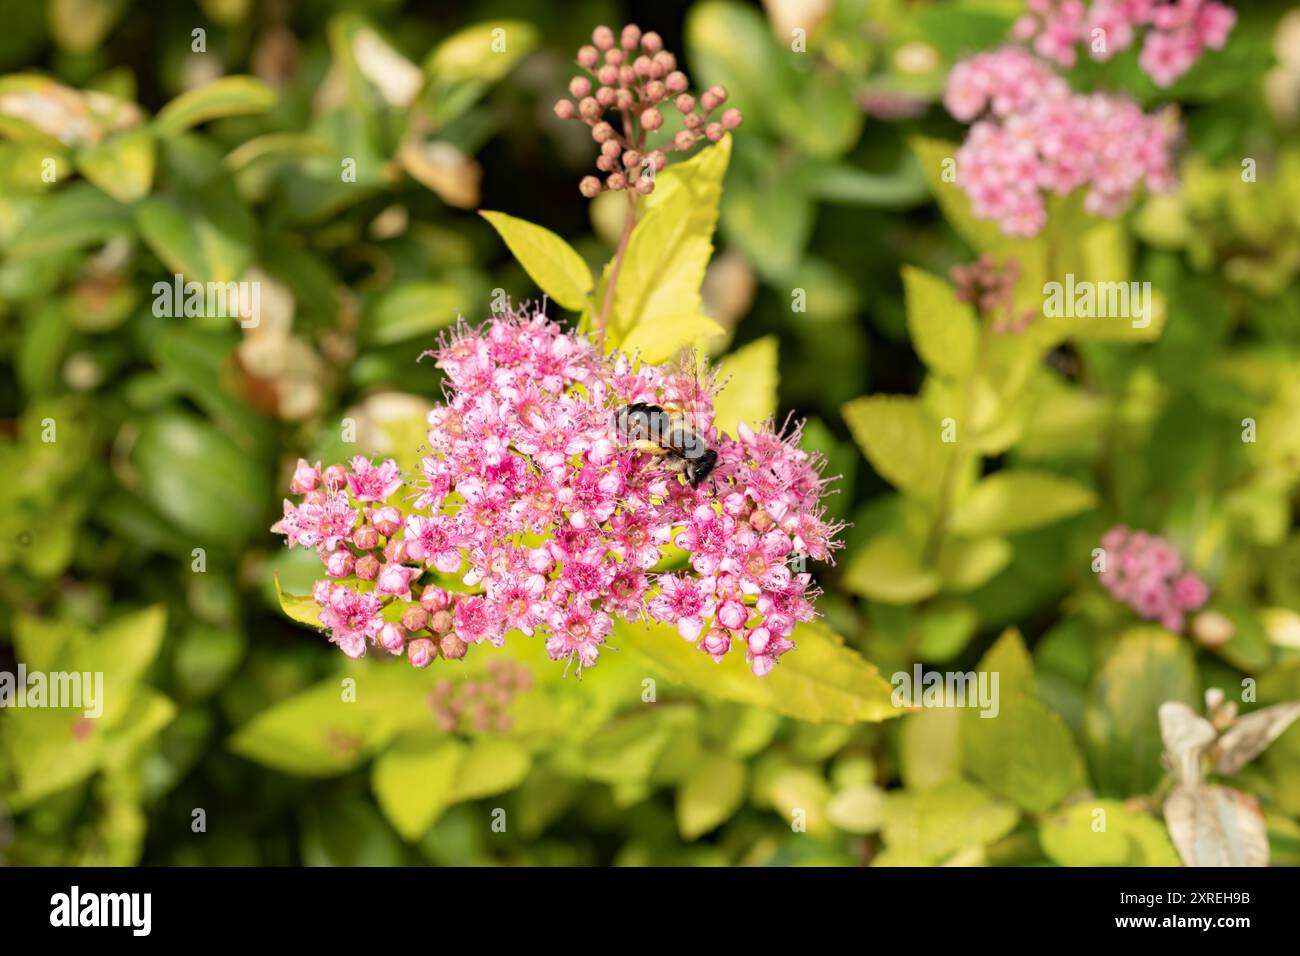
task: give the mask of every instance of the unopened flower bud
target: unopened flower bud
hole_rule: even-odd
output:
[[[700,104],[705,112],[710,112],[720,104],[711,89],[705,91],[700,98]]]
[[[598,170],[607,173],[613,172],[617,168],[617,164],[613,158],[603,154],[596,159],[596,166]]]
[[[663,81],[657,80],[653,80],[645,86],[645,96],[648,101],[653,102],[658,102],[664,99],[667,94],[667,88]]]
[[[449,660],[458,660],[464,658],[468,647],[467,643],[455,634],[446,634],[440,640],[438,645],[444,657]]]
[[[378,576],[381,565],[380,561],[372,554],[363,555],[356,561],[354,571],[357,577],[363,580],[374,581]]]
[[[602,85],[609,86],[617,85],[619,81],[620,70],[618,66],[611,64],[606,64],[597,71],[597,79]]]
[[[642,157],[638,151],[634,150],[628,150],[622,154],[622,163],[625,168],[632,169],[639,167]]]
[[[361,525],[353,531],[351,538],[353,544],[359,549],[365,551],[369,551],[377,547],[379,535],[377,529],[369,525]]]
[[[637,81],[636,74],[632,67],[625,65],[619,68],[619,82],[624,86],[633,86]]]
[[[738,128],[742,124],[743,118],[740,110],[734,108],[730,108],[723,113],[722,120],[722,124],[726,129],[731,130]]]
[[[300,458],[297,463],[293,477],[290,484],[290,491],[295,494],[305,494],[316,489],[320,485],[321,477],[319,465],[315,466],[310,465],[305,460]]]
[[[640,27],[634,24],[629,24],[624,26],[621,32],[620,45],[623,49],[628,51],[636,49],[640,43],[642,38],[642,33]]]
[[[326,559],[325,563],[327,575],[331,577],[346,577],[353,573],[356,559],[352,552],[345,548],[340,548],[329,555]]]
[[[599,179],[593,176],[586,176],[579,182],[579,188],[582,195],[587,198],[593,198],[601,192],[601,184]]]
[[[633,68],[637,76],[643,78],[649,78],[651,74],[652,64],[652,60],[647,56],[639,56],[633,63]]]
[[[572,100],[562,99],[556,102],[554,106],[554,112],[557,117],[563,120],[573,119],[577,114],[577,110]]]
[[[663,47],[663,42],[660,36],[655,32],[651,31],[644,34],[641,38],[641,45],[642,49],[651,54],[659,52]]]
[[[662,115],[658,109],[651,107],[642,112],[641,117],[641,124],[646,130],[653,131],[662,127],[664,121]]]
[[[607,108],[615,104],[616,98],[616,91],[612,88],[608,86],[602,86],[596,92],[595,97],[598,103],[603,107]]]
[[[569,93],[576,98],[581,98],[590,94],[591,88],[591,82],[587,77],[581,76],[577,76],[572,78],[569,84]]]
[[[687,77],[683,72],[674,70],[665,77],[665,85],[670,94],[680,94],[685,92],[689,86],[689,81]]]
[[[602,111],[599,102],[593,97],[585,97],[578,103],[578,111],[583,118],[589,120],[594,120],[599,117]]]
[[[404,629],[401,625],[391,622],[385,622],[378,631],[376,638],[377,642],[386,650],[395,655],[401,653],[405,645],[406,634]]]
[[[709,123],[705,130],[705,134],[708,139],[713,142],[717,142],[722,139],[726,132],[721,123]]]
[[[694,132],[699,130],[704,125],[704,120],[698,113],[689,113],[684,116],[684,124],[686,128]]]
[[[368,514],[369,520],[380,534],[389,537],[396,533],[402,526],[402,515],[399,509],[392,506],[385,506],[371,509]]]
[[[407,542],[403,539],[392,539],[386,544],[383,553],[387,562],[394,564],[402,564],[408,559],[407,550]]]
[[[695,137],[693,133],[688,130],[683,130],[678,133],[674,139],[674,144],[677,149],[684,150],[691,148],[695,142]]]
[[[612,31],[608,26],[601,25],[594,29],[592,35],[592,40],[595,46],[600,50],[607,51],[614,45],[614,36]]]
[[[433,632],[440,635],[445,634],[450,631],[454,621],[453,615],[451,610],[443,609],[430,613],[428,627]]]
[[[642,195],[647,195],[654,191],[654,180],[648,176],[641,176],[635,183],[635,188],[638,193]]]
[[[712,94],[714,99],[720,104],[725,102],[728,96],[726,88],[720,85],[715,85],[710,87],[708,91]]]
[[[411,665],[419,669],[427,668],[437,656],[438,648],[430,638],[418,638],[407,645],[408,658]]]
[[[596,124],[592,129],[592,137],[597,143],[602,143],[614,136],[614,130],[610,123],[602,121]]]
[[[671,52],[665,51],[656,52],[652,59],[652,75],[658,78],[663,78],[675,70],[677,65],[675,57]]]
[[[656,149],[649,153],[649,157],[656,172],[663,170],[667,163],[667,157],[663,150]]]
[[[599,51],[593,46],[583,46],[578,50],[577,61],[580,66],[589,70],[595,67],[599,58]]]
[[[605,56],[606,63],[616,66],[622,66],[626,60],[626,54],[622,50],[615,48],[607,52]]]
[[[631,109],[633,102],[633,97],[631,91],[626,89],[621,89],[616,92],[615,107],[621,110]]]
[[[606,184],[609,189],[617,191],[626,187],[626,177],[620,172],[614,172],[609,175],[606,180]]]
[[[601,151],[603,156],[614,158],[620,156],[622,149],[621,145],[614,139],[610,139],[601,144]]]
[[[427,611],[431,613],[448,607],[451,602],[451,596],[449,592],[435,585],[428,585],[422,591],[420,597],[420,604]]]
[[[425,629],[428,623],[428,612],[422,607],[418,605],[411,605],[405,609],[402,616],[401,623],[409,632],[417,632]]]
[[[689,94],[683,93],[676,97],[674,102],[678,111],[684,114],[688,114],[692,113],[695,107],[695,98]]]

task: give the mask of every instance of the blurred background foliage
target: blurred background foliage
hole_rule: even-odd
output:
[[[1155,706],[1258,680],[1258,704],[1300,698],[1300,535],[1295,532],[1300,456],[1300,19],[1280,2],[1243,3],[1233,40],[1163,92],[1151,86],[1128,55],[1073,71],[1076,86],[1124,88],[1147,104],[1175,102],[1188,133],[1179,191],[1144,200],[1120,225],[1053,221],[1094,273],[1152,280],[1164,303],[1151,334],[1025,340],[1015,389],[1000,392],[969,476],[1029,465],[1057,476],[1046,505],[1030,496],[962,520],[938,550],[913,548],[932,464],[872,444],[875,393],[928,397],[947,387],[905,298],[904,265],[941,276],[982,251],[1009,251],[953,205],[933,177],[962,131],[936,103],[953,62],[1002,41],[1022,5],[1012,0],[630,3],[499,0],[470,4],[288,0],[0,0],[0,461],[9,489],[0,517],[0,668],[104,669],[114,702],[92,727],[63,711],[0,711],[0,859],[22,864],[565,864],[1160,863],[1176,858],[1149,796],[1162,784]],[[1004,720],[933,710],[880,724],[810,723],[660,679],[654,708],[642,705],[644,666],[612,654],[578,686],[521,641],[526,678],[489,670],[484,654],[422,672],[382,661],[353,664],[281,613],[274,582],[303,595],[318,569],[314,554],[286,551],[269,530],[296,457],[337,461],[357,449],[410,457],[440,380],[415,358],[457,314],[484,319],[495,288],[526,301],[538,291],[475,209],[499,209],[559,232],[596,268],[617,241],[619,199],[582,200],[576,185],[595,153],[587,135],[551,112],[595,23],[655,28],[698,84],[724,83],[747,119],[735,139],[703,307],[728,333],[714,351],[777,341],[779,407],[810,418],[805,442],[826,452],[840,481],[830,511],[854,524],[838,567],[816,569],[827,624],[887,674],[919,662],[953,671],[995,665],[1003,673]],[[1173,639],[1105,600],[1086,561],[1102,530],[1118,520],[1168,535],[1214,584],[1217,631]],[[1300,863],[1300,727],[1293,727],[1236,780],[1264,806],[1274,864]],[[260,323],[154,315],[152,285],[176,273],[201,282],[260,281]],[[1111,813],[1113,839],[1089,841],[1090,810]],[[464,706],[451,733],[434,721],[449,694]],[[1242,418],[1258,421],[1260,443],[1242,444]],[[506,51],[485,54],[493,29],[505,30]],[[502,834],[489,826],[499,806],[511,821]],[[349,676],[359,697],[338,705]]]

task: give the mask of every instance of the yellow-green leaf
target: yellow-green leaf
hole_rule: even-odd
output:
[[[907,322],[914,347],[927,366],[937,373],[958,378],[968,375],[974,364],[979,333],[978,324],[972,307],[967,303],[960,302],[951,286],[939,277],[912,267],[905,267],[902,271],[906,301]]]
[[[1049,524],[1088,510],[1096,506],[1096,495],[1091,489],[1051,472],[1029,469],[1009,469],[994,474],[978,483],[965,500],[955,510],[949,527],[955,533],[972,536],[1013,534]]]
[[[737,648],[719,663],[679,636],[675,629],[655,624],[642,625],[620,622],[615,625],[620,644],[652,664],[654,674],[715,697],[758,706],[801,720],[847,723],[882,720],[900,714],[890,701],[892,690],[873,664],[845,645],[842,639],[819,621],[798,626],[792,638],[797,647],[784,655],[771,673],[759,679],[747,666],[743,649]]]
[[[744,800],[747,772],[745,764],[725,754],[714,752],[707,754],[677,790],[676,809],[678,829],[684,839],[693,840],[723,823],[740,807]]]
[[[701,348],[714,338],[725,334],[725,330],[715,321],[699,312],[661,317],[651,322],[640,322],[618,346],[628,354],[637,353],[643,362],[659,363],[674,356],[682,347]]]
[[[162,136],[171,137],[199,124],[223,117],[266,112],[275,105],[276,94],[261,81],[251,76],[227,76],[182,94],[164,106],[154,121],[155,130]]]
[[[947,462],[953,451],[953,443],[943,443],[940,423],[932,420],[915,397],[894,395],[873,395],[851,401],[844,406],[843,414],[856,441],[875,470],[899,490],[925,497],[933,497],[938,494]]]
[[[593,286],[592,274],[579,254],[562,238],[545,228],[500,212],[480,210],[480,214],[494,227],[515,257],[538,286],[566,310],[579,311],[587,307],[587,297]]]
[[[755,427],[776,414],[778,371],[777,339],[773,336],[766,336],[736,350],[723,358],[720,363],[719,381],[728,381],[716,398],[714,410],[714,423],[718,430],[734,436],[740,423]]]
[[[400,835],[410,843],[418,840],[454,800],[457,777],[465,758],[466,746],[453,739],[440,739],[434,742],[398,743],[375,759],[371,776],[372,787],[381,810]]]
[[[1089,799],[1052,813],[1042,820],[1039,830],[1039,839],[1044,851],[1053,861],[1062,866],[1177,866],[1181,863],[1164,827],[1159,820],[1118,800]]]
[[[75,158],[77,168],[85,178],[120,202],[129,203],[148,195],[153,178],[155,155],[155,141],[152,132],[146,128],[118,134],[101,143],[86,146],[79,150]]]
[[[524,20],[493,20],[473,24],[458,31],[440,42],[429,55],[424,64],[425,72],[441,80],[453,82],[474,81],[493,83],[505,76],[517,62],[534,48],[538,39],[538,29]]]

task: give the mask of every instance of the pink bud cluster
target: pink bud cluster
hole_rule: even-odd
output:
[[[959,301],[973,304],[981,315],[989,320],[992,331],[998,334],[1022,334],[1037,313],[1031,308],[1016,310],[1013,291],[1021,273],[1019,261],[1014,257],[1008,257],[1000,268],[992,255],[984,254],[975,263],[952,266],[950,274]]]
[[[531,688],[532,678],[530,669],[525,665],[501,659],[492,659],[487,664],[488,675],[482,679],[468,679],[458,682],[445,679],[438,681],[429,697],[429,703],[440,729],[451,734],[466,723],[475,732],[508,732],[512,725],[508,711],[514,696]]]
[[[957,120],[974,123],[956,158],[958,185],[968,194],[976,217],[997,220],[1005,233],[1016,236],[1036,236],[1047,220],[1045,193],[1064,195],[1086,186],[1085,207],[1092,215],[1117,216],[1127,207],[1140,185],[1156,191],[1171,188],[1174,181],[1173,153],[1178,134],[1177,126],[1160,114],[1144,114],[1135,101],[1103,93],[1079,94],[1034,55],[1019,47],[1005,47],[958,62],[948,79],[944,105]]]
[[[1016,22],[1012,34],[1021,41],[1031,42],[1037,54],[1067,69],[1076,65],[1076,46],[1084,43],[1094,60],[1103,61],[1132,46],[1140,30],[1146,30],[1138,63],[1159,87],[1167,87],[1189,70],[1207,48],[1221,49],[1236,24],[1236,10],[1216,0],[1092,0],[1028,0],[1027,13]]]
[[[697,97],[689,92],[689,80],[656,32],[642,32],[638,25],[624,25],[618,38],[608,26],[597,27],[592,34],[593,44],[580,47],[576,61],[585,73],[572,79],[568,87],[572,97],[558,100],[553,110],[560,119],[577,119],[589,126],[601,152],[595,164],[604,177],[586,176],[580,183],[580,192],[589,199],[604,190],[634,189],[644,195],[654,189],[654,173],[664,169],[669,151],[690,149],[703,137],[715,142],[743,122],[740,111],[732,107],[713,120],[710,116],[726,102],[727,90],[714,85]],[[663,112],[668,102],[683,116],[684,127],[665,145],[647,150],[647,135],[661,129],[667,120]]]
[[[332,640],[351,656],[362,653],[369,641],[398,654],[404,642],[412,663],[422,667],[436,656],[459,657],[469,645],[503,643],[508,632],[543,633],[550,658],[592,665],[616,620],[664,622],[718,662],[739,644],[755,674],[763,676],[788,649],[796,623],[814,618],[812,576],[791,570],[792,559],[830,560],[840,526],[824,519],[822,457],[801,450],[799,427],[781,434],[768,422],[755,429],[741,423],[734,438],[718,432],[713,423],[713,375],[646,364],[616,352],[606,356],[589,340],[549,322],[543,313],[522,310],[498,315],[477,330],[461,324],[432,353],[446,376],[447,401],[429,412],[428,446],[396,520],[387,501],[398,486],[368,476],[391,475],[395,466],[355,458],[350,469],[301,466],[293,487],[308,498],[299,506],[285,501],[285,517],[272,529],[320,553],[328,575],[313,591]],[[694,488],[661,457],[623,443],[611,423],[615,409],[634,402],[680,408],[719,458],[709,479]]]
[[[1209,588],[1202,578],[1193,571],[1184,571],[1182,559],[1175,547],[1162,537],[1141,531],[1132,531],[1121,525],[1109,529],[1101,539],[1105,561],[1099,576],[1100,582],[1115,600],[1129,605],[1144,619],[1157,620],[1168,630],[1181,634],[1185,624],[1185,613],[1199,609],[1209,598]]]

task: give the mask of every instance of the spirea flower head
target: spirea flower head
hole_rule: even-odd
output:
[[[501,645],[512,632],[544,640],[549,656],[585,667],[596,663],[616,622],[662,621],[717,662],[734,649],[743,652],[755,674],[765,675],[789,649],[796,624],[813,619],[815,590],[801,559],[831,560],[840,525],[824,518],[822,458],[800,448],[800,428],[777,430],[770,421],[726,435],[714,427],[714,373],[648,364],[617,352],[607,355],[584,337],[562,330],[537,311],[499,314],[479,329],[460,324],[431,353],[446,376],[446,400],[428,413],[427,445],[416,474],[398,477],[395,464],[354,457],[349,467],[328,472],[302,505],[285,502],[285,516],[275,527],[294,545],[316,548],[326,568],[313,593],[332,640],[353,657],[372,643],[424,667],[439,655],[454,660],[477,644]],[[709,477],[693,485],[651,449],[632,442],[614,426],[619,408],[637,402],[680,410],[718,459]],[[399,523],[392,513],[399,503],[406,513]]]
[[[1185,624],[1185,613],[1199,609],[1209,598],[1209,588],[1202,578],[1194,572],[1184,570],[1182,558],[1175,547],[1164,538],[1142,531],[1132,531],[1121,525],[1108,530],[1101,541],[1105,556],[1104,570],[1099,572],[1099,580],[1114,599],[1130,606],[1144,619],[1157,620],[1168,630],[1181,634]]]
[[[956,157],[957,183],[967,193],[976,217],[997,220],[1006,234],[1033,237],[1047,220],[1045,193],[1064,195],[1086,186],[1085,209],[1096,215],[1117,216],[1127,207],[1140,185],[1159,192],[1171,188],[1174,181],[1173,153],[1179,131],[1168,115],[1144,113],[1133,100],[1105,93],[1077,94],[1047,64],[1022,48],[1009,46],[959,62],[949,76],[944,101],[949,113],[962,122],[974,122]]]
[[[1076,65],[1078,45],[1085,46],[1093,60],[1104,61],[1131,47],[1139,34],[1144,34],[1138,63],[1157,85],[1166,88],[1192,67],[1206,49],[1222,49],[1236,24],[1236,10],[1216,0],[1091,0],[1029,0],[1026,13],[1017,21],[1013,29],[1015,38],[1031,43],[1036,54],[1067,69]]]
[[[715,142],[744,121],[739,109],[723,109],[729,95],[723,86],[712,86],[697,96],[689,92],[690,82],[656,32],[642,32],[638,25],[624,25],[617,37],[608,26],[597,27],[592,34],[593,44],[581,47],[575,60],[584,73],[573,78],[568,86],[572,98],[559,99],[553,108],[558,118],[578,120],[590,127],[593,140],[601,146],[596,166],[603,177],[585,176],[578,187],[590,199],[604,190],[633,190],[646,195],[654,190],[654,174],[665,167],[668,152],[690,149],[703,139]],[[662,129],[666,122],[665,112],[670,106],[683,117],[684,128],[659,147],[648,149],[648,135]]]

